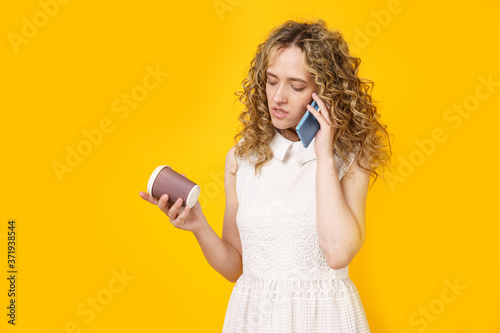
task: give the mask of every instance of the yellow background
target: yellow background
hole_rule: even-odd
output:
[[[481,78],[500,82],[497,2],[478,0],[470,3],[421,0],[381,1],[271,1],[265,0],[175,1],[73,1],[51,8],[53,16],[44,15],[39,1],[3,2],[0,9],[1,61],[1,180],[0,239],[2,267],[0,288],[1,332],[220,332],[232,285],[207,264],[192,233],[175,229],[160,211],[142,200],[137,193],[145,189],[150,174],[159,164],[169,164],[202,186],[204,214],[220,236],[225,196],[220,178],[227,150],[233,145],[241,104],[233,103],[257,46],[272,28],[289,19],[324,18],[331,29],[340,29],[356,54],[362,58],[361,76],[375,80],[374,97],[380,101],[381,119],[393,136],[395,168],[390,179],[377,181],[368,194],[366,244],[348,268],[359,291],[372,332],[420,333],[425,332],[500,332],[499,235],[497,166],[500,86],[481,86]],[[9,219],[17,222],[17,326],[7,325],[6,234]],[[115,112],[122,95],[139,94],[149,68],[168,73],[129,113]],[[54,161],[66,165],[67,147],[88,153],[59,179],[53,167]],[[86,147],[84,131],[97,130],[104,120],[111,127],[96,144]],[[448,109],[466,103],[472,111],[450,123]],[[31,36],[15,47],[11,41],[13,35],[22,36],[23,31]],[[466,288],[453,293],[447,283],[455,282]],[[93,298],[103,301],[97,312],[89,304]],[[23,27],[27,21],[40,25],[35,32]],[[129,279],[121,283],[114,276],[125,272]],[[440,131],[441,142],[433,140],[433,130]],[[418,142],[436,142],[425,150]],[[427,308],[432,317],[419,314]]]

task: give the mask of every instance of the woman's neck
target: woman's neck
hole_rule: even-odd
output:
[[[296,132],[293,128],[290,128],[286,129],[277,129],[278,132],[285,138],[291,141],[295,142],[300,141],[300,140]]]

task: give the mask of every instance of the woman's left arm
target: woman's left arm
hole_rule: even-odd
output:
[[[333,156],[319,156],[317,162],[316,185],[317,225],[319,245],[325,256],[330,267],[334,269],[340,269],[346,267],[360,250],[365,240],[365,212],[369,180],[369,174],[358,166],[355,160],[340,182],[335,166],[334,160]]]
[[[326,258],[330,268],[339,269],[346,267],[362,247],[365,237],[365,210],[370,174],[357,165],[357,160],[353,161],[348,171],[340,182],[336,169],[333,152],[333,140],[336,129],[326,111],[330,110],[314,92],[312,96],[320,108],[319,112],[308,104],[307,108],[316,118],[320,124],[320,129],[315,137],[315,149],[317,157],[316,190],[317,230],[320,247]],[[366,166],[363,160],[362,165]]]

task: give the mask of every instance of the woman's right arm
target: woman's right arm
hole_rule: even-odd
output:
[[[208,223],[204,223],[204,228],[196,232],[193,232],[202,250],[205,257],[211,266],[228,280],[234,283],[242,273],[242,268],[241,243],[238,229],[236,223],[236,215],[238,208],[238,204],[236,192],[236,176],[230,173],[235,171],[236,167],[236,163],[234,155],[234,146],[227,152],[225,163],[225,174],[224,178],[225,188],[225,209],[222,234],[221,238],[218,236]]]
[[[208,263],[219,273],[231,282],[235,282],[242,273],[241,243],[238,230],[236,223],[236,215],[238,208],[238,203],[236,193],[236,176],[230,173],[235,171],[236,165],[236,161],[234,155],[234,146],[228,152],[226,156],[225,167],[225,193],[226,201],[223,225],[222,237],[220,238],[208,223],[201,209],[199,201],[191,208],[185,207],[181,207],[182,198],[172,205],[167,204],[168,199],[168,195],[163,195],[159,200],[154,198],[145,192],[140,192],[140,196],[145,200],[158,206],[169,218],[171,223],[177,228],[185,230],[192,231],[196,238]]]

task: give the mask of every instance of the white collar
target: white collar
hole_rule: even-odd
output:
[[[272,140],[269,145],[274,155],[278,160],[282,161],[291,148],[298,163],[303,164],[317,158],[315,151],[315,137],[311,142],[307,148],[304,148],[301,141],[296,141],[296,142],[289,140],[284,137],[275,129],[275,134]]]

